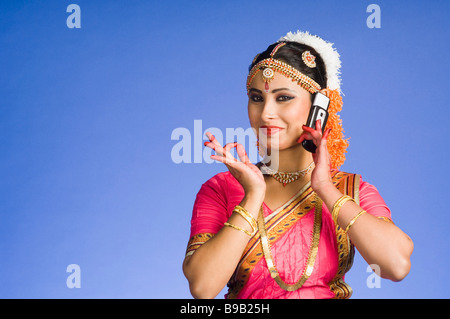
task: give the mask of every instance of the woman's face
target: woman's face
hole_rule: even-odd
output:
[[[311,94],[289,78],[279,73],[275,72],[274,78],[269,84],[269,93],[264,92],[265,83],[260,74],[256,75],[251,83],[248,95],[248,113],[251,126],[255,131],[260,142],[269,149],[272,147],[281,150],[298,145],[297,140],[303,131],[302,126],[307,120],[311,105]]]

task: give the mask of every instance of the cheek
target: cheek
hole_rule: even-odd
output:
[[[254,127],[258,126],[261,117],[261,113],[257,108],[250,106],[248,106],[248,115],[251,126]]]
[[[301,129],[301,126],[306,123],[309,113],[309,109],[306,107],[297,105],[297,106],[287,109],[284,115],[284,117],[289,126],[293,126],[293,127]]]

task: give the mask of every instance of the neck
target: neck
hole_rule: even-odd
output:
[[[299,144],[283,150],[277,151],[278,154],[274,154],[270,159],[270,163],[266,164],[269,168],[282,172],[293,172],[300,171],[308,167],[309,164],[313,161],[312,154],[307,151]]]

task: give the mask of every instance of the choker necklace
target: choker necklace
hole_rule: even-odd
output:
[[[261,173],[271,175],[274,179],[283,184],[283,186],[286,186],[286,184],[296,181],[299,177],[303,177],[311,171],[315,167],[314,162],[311,162],[308,167],[300,171],[292,172],[280,172],[272,169],[268,167],[264,164],[260,167]]]

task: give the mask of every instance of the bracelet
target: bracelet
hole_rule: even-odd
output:
[[[347,195],[344,195],[338,199],[333,206],[331,216],[332,214],[332,218],[335,223],[336,225],[339,212],[342,206],[348,201],[354,201],[354,199]]]
[[[248,231],[238,226],[231,224],[227,222],[226,223],[225,221],[224,226],[227,226],[243,232],[249,236],[252,237],[256,232],[257,231],[253,231],[253,233],[251,233]]]
[[[367,211],[363,210],[360,212],[353,218],[352,219],[349,223],[345,230],[346,234],[348,231],[357,219],[364,213],[367,213],[365,212]]]
[[[254,217],[244,208],[238,205],[234,208],[233,213],[236,213],[242,216],[250,225],[252,229],[252,233],[254,234],[258,228],[257,223]]]

